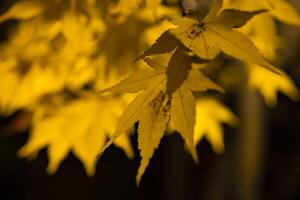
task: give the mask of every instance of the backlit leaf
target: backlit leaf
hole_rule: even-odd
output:
[[[141,159],[141,163],[138,170],[137,178],[137,185],[139,185],[141,178],[144,173],[146,168],[148,165],[149,161],[153,154],[155,150],[158,146],[162,137],[163,137],[169,118],[167,114],[163,112],[163,109],[159,108],[156,110],[149,106],[145,109],[145,110],[139,122],[138,133],[138,146],[140,150]]]
[[[239,122],[238,118],[226,107],[218,101],[209,97],[201,98],[197,101],[196,106],[196,119],[195,132],[194,139],[196,144],[200,142],[204,137],[211,144],[213,149],[215,153],[223,153],[225,149],[223,131],[222,127],[222,123],[230,124],[228,125],[233,126],[237,126]]]
[[[193,134],[194,136],[195,114],[196,110],[195,109],[195,99],[191,91],[187,88],[183,86],[177,90],[173,97],[172,102],[171,115],[171,119],[176,129],[186,141],[189,149],[195,161],[198,162],[198,158],[195,147],[194,143]]]

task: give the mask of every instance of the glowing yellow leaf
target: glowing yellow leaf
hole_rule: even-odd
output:
[[[252,12],[246,12],[230,10],[223,10],[219,15],[207,18],[202,22],[196,20],[177,17],[170,18],[171,22],[179,26],[178,28],[169,30],[176,37],[188,48],[201,58],[206,59],[212,59],[218,55],[222,51],[227,54],[242,61],[255,63],[272,71],[278,73],[277,69],[270,64],[259,52],[255,45],[244,35],[230,28],[243,26],[249,19],[262,11]]]
[[[197,162],[198,160],[197,154],[195,149],[193,136],[194,132],[195,118],[195,99],[191,91],[187,88],[183,86],[183,87],[179,88],[174,95],[172,101],[171,115],[171,119],[174,125],[176,130],[180,133],[187,143],[192,155],[194,160]]]
[[[226,123],[232,126],[236,126],[238,123],[238,119],[230,110],[220,103],[212,98],[200,98],[196,103],[196,119],[195,132],[194,137],[195,143],[199,143],[205,137],[211,145],[215,153],[222,153],[225,148],[223,136],[223,132],[221,123]]]
[[[142,161],[137,176],[137,184],[139,184],[141,178],[153,154],[159,143],[168,124],[170,115],[175,128],[182,136],[187,143],[190,151],[195,161],[198,160],[196,151],[193,140],[195,117],[195,100],[191,90],[200,91],[204,91],[209,89],[222,90],[221,88],[212,82],[200,72],[195,69],[186,72],[184,78],[180,78],[181,84],[176,86],[176,88],[172,86],[172,92],[166,92],[167,80],[167,76],[171,73],[170,83],[174,84],[178,81],[178,77],[182,76],[181,68],[188,68],[183,60],[190,57],[185,53],[184,49],[178,48],[174,54],[169,57],[169,66],[166,66],[165,55],[161,55],[157,59],[148,57],[144,60],[152,67],[152,70],[141,71],[133,74],[123,80],[118,84],[102,92],[108,91],[120,93],[121,92],[137,92],[144,89],[127,107],[120,118],[118,125],[110,141],[105,145],[104,150],[117,138],[133,126],[135,122],[139,122],[138,139],[139,137],[139,148],[141,152]],[[180,62],[172,63],[178,60],[171,60],[174,56],[180,57]],[[188,65],[191,65],[191,60],[188,60]],[[172,74],[174,69],[175,75]],[[167,69],[167,67],[173,70]]]
[[[259,2],[266,5],[266,9],[270,10],[271,14],[276,18],[281,21],[288,24],[295,25],[300,25],[300,17],[297,11],[285,0],[268,0],[264,2],[265,1]]]
[[[97,155],[105,143],[107,136],[111,135],[112,129],[116,124],[116,123],[122,109],[121,102],[116,99],[103,99],[105,100],[91,99],[88,98],[75,101],[60,108],[40,107],[36,110],[33,121],[33,129],[29,140],[25,146],[21,149],[19,153],[22,157],[29,156],[37,152],[43,148],[48,147],[49,164],[47,171],[50,173],[54,173],[62,161],[68,154],[71,151],[79,158],[84,165],[88,175],[94,175],[97,158]],[[128,137],[124,135],[117,140],[123,140],[122,142],[116,143],[126,152],[129,157],[133,156]]]
[[[137,96],[127,107],[124,111],[121,117],[120,117],[118,125],[117,125],[112,137],[108,143],[107,143],[102,151],[103,151],[112,144],[113,141],[131,128],[134,124],[136,122],[140,119],[142,112],[147,106],[151,100],[157,96],[161,89],[164,80],[164,76],[155,82],[152,82],[152,83],[149,88],[146,89],[146,90],[139,94]]]
[[[255,63],[269,70],[278,74],[280,74],[280,72],[262,56],[257,48],[250,39],[249,40],[246,36],[239,32],[234,30],[230,30],[225,28],[221,26],[211,26],[209,29],[212,36],[212,40],[216,43],[223,52],[235,58],[248,62]]]
[[[23,75],[19,72],[15,70],[11,70],[5,71],[0,73],[0,102],[1,106],[4,111],[9,113],[14,111],[20,108],[35,104],[42,96],[48,94],[59,91],[63,88],[65,75],[63,73],[57,74],[55,69],[47,68],[44,69],[43,66],[35,65],[25,74]]]
[[[164,106],[162,101],[164,84],[163,80],[158,81],[137,96],[127,107],[120,118],[116,129],[112,136],[111,140],[105,145],[104,150],[114,141],[134,125],[135,122],[140,121],[140,124],[138,132],[139,148],[141,152],[142,161],[137,175],[137,183],[138,185],[143,174],[155,149],[158,145],[166,127],[166,124],[169,118],[164,113]]]
[[[269,13],[264,13],[254,18],[248,23],[240,29],[238,29],[244,33],[244,34],[248,35],[251,40],[253,41],[260,51],[266,58],[270,59],[274,59],[276,56],[276,51],[279,45],[279,39],[277,35],[277,31],[275,22],[272,17]]]
[[[255,65],[251,65],[248,67],[249,79],[248,85],[250,89],[254,89],[259,91],[263,97],[265,101],[268,106],[275,106],[277,102],[277,92],[281,92],[289,97],[293,100],[298,100],[300,96],[300,92],[291,79],[288,75],[282,73],[283,75],[281,76],[271,73],[268,71]]]
[[[138,133],[138,146],[140,150],[141,159],[141,163],[136,177],[137,185],[139,185],[141,178],[144,173],[146,168],[148,165],[149,161],[153,154],[155,150],[158,146],[166,128],[169,118],[168,114],[164,112],[163,108],[160,104],[160,102],[155,102],[157,99],[153,99],[153,104],[149,105],[146,107],[144,112],[139,122]],[[155,103],[158,105],[153,105]],[[154,110],[152,106],[152,105],[154,106]]]
[[[245,24],[253,17],[263,12],[262,10],[250,12],[226,9],[219,12],[222,7],[222,1],[217,1],[213,5],[208,15],[203,21],[185,17],[168,17],[168,20],[175,25],[179,26],[178,28],[170,29],[169,32],[181,41],[186,47],[194,52],[198,56],[203,59],[214,59],[221,51],[233,57],[241,60],[247,62],[255,63],[276,73],[279,73],[275,67],[271,64],[261,55],[256,47],[248,37],[232,29],[243,26]],[[139,58],[155,54],[159,54],[171,52],[179,44],[175,44],[176,40],[170,36],[166,31],[158,39],[146,52],[139,57]]]

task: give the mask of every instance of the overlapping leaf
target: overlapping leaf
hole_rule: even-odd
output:
[[[139,147],[142,159],[137,178],[138,183],[147,166],[149,161],[158,145],[160,140],[164,133],[168,122],[171,119],[176,129],[181,135],[187,143],[192,156],[197,162],[197,155],[194,144],[193,139],[195,119],[195,99],[191,91],[204,91],[210,89],[222,91],[220,87],[211,81],[199,71],[191,68],[187,73],[177,73],[181,67],[191,66],[191,59],[187,54],[183,55],[179,55],[175,52],[171,57],[168,68],[162,64],[156,59],[147,58],[146,61],[153,68],[150,70],[137,72],[131,75],[116,85],[105,90],[106,91],[121,93],[136,92],[142,90],[128,106],[123,113],[120,119],[112,138],[105,147],[106,149],[113,141],[124,133],[133,126],[135,122],[139,121],[138,138]],[[170,86],[179,80],[183,80],[181,85],[175,87],[171,90],[166,89],[167,81],[167,74],[175,72],[175,75],[169,75],[174,78],[168,79]],[[186,61],[173,64],[174,55],[180,59],[186,58]],[[172,72],[168,71],[171,65],[174,67]]]
[[[222,5],[222,1],[218,0],[212,7],[210,11],[204,20],[184,17],[168,17],[169,21],[179,28],[170,29],[168,33],[164,33],[149,50],[144,53],[141,57],[153,54],[159,54],[163,52],[169,52],[173,50],[175,45],[175,40],[169,34],[173,35],[183,44],[198,56],[203,59],[214,59],[221,51],[237,59],[247,62],[255,63],[272,71],[272,72],[279,73],[279,71],[262,56],[256,46],[243,34],[233,29],[240,27],[247,23],[252,17],[266,11],[263,10],[254,11],[250,12],[226,9],[221,11]]]

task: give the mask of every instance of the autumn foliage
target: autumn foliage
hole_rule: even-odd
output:
[[[83,164],[88,175],[94,175],[97,161],[101,162],[101,156],[112,144],[124,150],[128,158],[135,157],[130,142],[130,135],[135,133],[134,128],[137,123],[138,144],[141,160],[136,179],[138,185],[162,137],[166,134],[179,133],[185,142],[185,147],[196,163],[199,159],[196,145],[205,138],[211,145],[215,153],[222,153],[225,149],[223,137],[222,122],[237,128],[240,120],[222,102],[222,97],[226,96],[227,91],[238,93],[244,90],[256,90],[261,94],[268,106],[275,106],[277,92],[281,92],[296,101],[300,93],[291,79],[281,68],[278,49],[283,48],[277,29],[277,22],[295,26],[300,26],[300,19],[296,10],[285,0],[212,0],[208,8],[200,1],[192,10],[184,11],[180,8],[180,2],[155,0],[120,0],[116,1],[90,0],[57,0],[53,1],[35,0],[20,0],[9,7],[0,17],[0,22],[16,21],[7,40],[1,43],[0,66],[0,114],[8,116],[19,110],[32,113],[29,141],[18,152],[21,157],[31,157],[47,146],[49,161],[47,172],[54,173],[69,153],[73,152]]]

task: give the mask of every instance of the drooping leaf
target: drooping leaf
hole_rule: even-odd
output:
[[[195,114],[195,99],[192,93],[189,89],[184,86],[178,89],[174,95],[172,100],[171,115],[171,119],[175,127],[175,128],[181,135],[187,143],[189,149],[195,161],[198,162],[198,158],[195,147],[194,143],[193,134],[194,136]]]
[[[177,59],[173,61],[174,68],[170,67],[170,64],[166,62],[164,56],[160,55],[155,59],[151,57],[144,58],[153,70],[147,70],[143,72],[138,72],[130,76],[111,88],[103,91],[122,92],[129,92],[143,90],[127,107],[120,118],[119,122],[109,142],[106,144],[101,153],[115,141],[119,137],[139,121],[138,137],[142,160],[137,176],[137,184],[139,184],[141,178],[152,156],[154,151],[157,147],[170,118],[171,118],[175,128],[186,142],[191,153],[197,163],[198,158],[193,139],[195,119],[195,99],[191,90],[204,91],[209,89],[222,90],[220,86],[216,85],[200,72],[190,71],[186,70],[183,77],[179,79],[181,83],[176,85],[175,81],[178,81],[178,77],[182,76],[181,68],[190,66],[192,64],[190,59],[187,66],[183,63],[175,63]],[[167,68],[174,70],[177,77],[171,74],[171,80],[176,86],[171,85],[171,92],[167,93],[166,88],[167,87],[168,73],[174,73],[167,71]],[[174,53],[182,61],[187,54],[183,49],[178,48]],[[162,59],[161,64],[159,59]]]
[[[250,89],[259,91],[268,106],[272,107],[276,105],[277,103],[277,93],[280,92],[284,94],[290,98],[295,101],[300,99],[300,92],[296,85],[294,84],[292,80],[288,75],[284,73],[280,76],[276,74],[270,73],[269,71],[259,67],[260,66],[253,65],[249,65],[248,68],[249,79],[248,82],[248,86]]]
[[[165,78],[162,78],[162,79],[152,83],[146,90],[139,94],[137,96],[127,107],[124,111],[120,118],[117,126],[109,142],[106,144],[101,153],[107,148],[119,137],[131,128],[140,118],[144,110],[152,99],[157,96],[163,86],[163,85]]]
[[[224,139],[222,126],[222,122],[230,125],[231,126],[237,126],[239,122],[238,118],[226,107],[218,101],[214,99],[209,97],[201,98],[196,102],[196,119],[194,139],[196,144],[200,142],[204,137],[211,144],[213,149],[215,153],[221,153],[225,151]]]
[[[152,106],[148,106],[145,110],[139,122],[138,133],[138,146],[140,150],[141,159],[141,163],[139,167],[136,179],[138,185],[139,185],[141,178],[144,173],[146,168],[148,165],[149,161],[153,154],[155,150],[158,146],[166,128],[169,118],[168,114],[164,112],[163,106],[158,105],[163,102],[157,102],[157,106],[154,110]]]
[[[58,167],[70,152],[74,153],[76,157],[80,159],[84,166],[87,174],[90,176],[94,175],[97,161],[97,156],[99,152],[104,145],[106,140],[112,132],[114,127],[122,110],[122,101],[115,98],[106,99],[89,98],[85,99],[81,99],[59,107],[51,107],[41,106],[36,109],[33,118],[33,129],[29,138],[29,141],[20,149],[19,154],[22,157],[28,157],[36,153],[47,146],[48,148],[49,163],[46,171],[51,174],[57,171]],[[114,142],[116,145],[124,150],[129,158],[133,158],[133,153],[128,136],[125,134]]]

